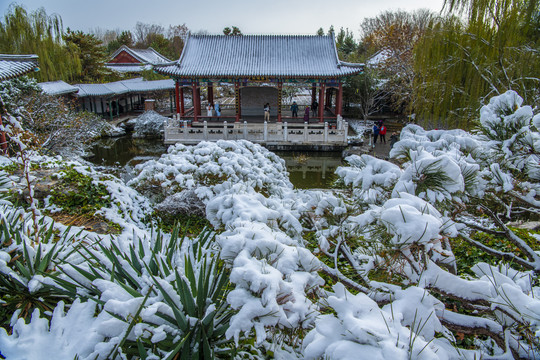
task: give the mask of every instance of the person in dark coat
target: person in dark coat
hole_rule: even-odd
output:
[[[308,122],[309,124],[310,108],[309,106],[306,106],[303,120],[305,121],[303,122]]]
[[[318,103],[315,99],[312,104],[312,109],[313,115],[314,117],[318,115],[317,114]]]
[[[375,146],[377,139],[379,135],[380,129],[378,125],[376,124],[374,124],[372,129],[373,135],[373,146]]]
[[[389,140],[390,144],[390,148],[392,148],[395,143],[399,141],[399,137],[397,133],[395,132],[394,131],[391,135]]]
[[[297,101],[294,101],[291,107],[292,117],[293,117],[297,118],[298,116],[298,106],[296,102]]]

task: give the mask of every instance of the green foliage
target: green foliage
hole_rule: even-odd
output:
[[[211,228],[210,222],[204,217],[196,215],[185,214],[184,216],[173,215],[163,212],[154,213],[153,218],[157,220],[157,224],[162,231],[166,232],[170,232],[177,227],[180,227],[180,231],[189,235],[194,235],[202,232],[206,228]]]
[[[415,47],[415,85],[414,106],[417,114],[426,121],[437,121],[436,126],[471,128],[474,124],[478,108],[490,97],[511,89],[516,91],[530,104],[537,105],[540,83],[537,74],[540,69],[540,55],[536,38],[529,37],[534,26],[535,16],[540,8],[538,0],[525,1],[521,0],[502,1],[498,0],[470,0],[456,1],[446,1],[448,14],[445,18],[434,21],[426,35]],[[468,21],[461,21],[463,12],[468,17]]]
[[[149,347],[154,347],[168,354],[168,358],[191,359],[204,359],[230,357],[232,342],[223,338],[229,326],[229,320],[233,313],[226,301],[226,296],[228,289],[228,274],[218,260],[198,255],[196,266],[187,256],[184,271],[184,276],[181,276],[177,269],[174,270],[175,279],[171,283],[174,290],[180,297],[180,307],[177,300],[170,297],[158,281],[154,279],[155,286],[164,296],[164,301],[172,310],[174,317],[158,311],[157,316],[161,317],[172,328],[178,330],[181,335],[180,339],[170,334],[166,339],[154,344],[148,339],[139,339]]]
[[[353,34],[347,27],[346,32],[342,27],[336,37],[336,47],[341,58],[346,58],[352,53],[356,50],[357,46],[354,40]]]
[[[169,79],[169,77],[162,75],[157,73],[152,70],[148,69],[144,69],[141,73],[141,77],[142,76],[144,80],[150,81],[155,80],[162,80]]]
[[[480,262],[485,262],[492,265],[499,265],[500,259],[481,250],[460,237],[451,239],[452,249],[457,260],[457,266],[458,274],[463,275],[474,275],[470,268],[474,265]],[[526,258],[521,250],[514,244],[510,242],[503,236],[494,235],[481,232],[476,232],[471,238],[495,250],[514,254],[523,258]],[[540,242],[531,235],[539,232],[532,232],[523,229],[511,228],[513,232],[527,243],[533,250],[540,251]],[[513,268],[524,270],[519,264],[511,264]]]
[[[361,118],[365,120],[370,116],[380,111],[385,103],[389,98],[386,91],[383,88],[376,72],[368,68],[363,73],[345,78],[343,89],[343,98],[346,112],[353,116]],[[355,107],[350,106],[355,103]]]
[[[39,56],[39,65],[40,71],[34,75],[38,81],[62,80],[70,82],[77,78],[82,70],[82,66],[76,46],[63,43],[63,31],[61,18],[57,15],[48,16],[43,7],[29,14],[22,5],[12,4],[9,8],[0,24],[0,52],[7,54],[35,54]]]
[[[92,214],[103,207],[110,207],[111,201],[106,186],[102,184],[95,184],[93,178],[89,176],[81,174],[72,167],[62,171],[63,176],[59,185],[51,190],[51,195],[50,202],[61,208],[66,212],[70,214]]]
[[[111,72],[104,65],[107,60],[107,55],[101,41],[92,34],[86,34],[81,31],[72,31],[68,28],[66,34],[62,37],[68,46],[77,48],[79,59],[82,65],[82,72],[73,81],[86,83],[101,82],[103,81],[105,76]]]
[[[238,36],[242,35],[242,34],[241,30],[237,27],[236,26],[232,26],[232,28],[230,27],[226,27],[223,29],[223,33],[228,36]]]
[[[1,220],[0,231],[3,240],[0,246],[0,250],[8,250],[11,258],[6,264],[12,272],[5,273],[0,276],[0,327],[10,330],[10,319],[13,314],[28,321],[35,309],[39,310],[41,316],[47,316],[60,300],[70,302],[72,301],[55,287],[50,285],[40,283],[39,276],[55,273],[55,263],[60,260],[60,255],[66,244],[71,243],[73,235],[69,235],[69,229],[59,237],[54,230],[54,223],[47,227],[42,220],[39,224],[39,229],[34,238],[39,239],[39,245],[35,248],[29,246],[23,233],[25,219],[20,216],[9,216]]]

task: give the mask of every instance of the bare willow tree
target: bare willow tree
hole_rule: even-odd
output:
[[[0,52],[10,54],[38,54],[40,71],[35,75],[38,81],[62,80],[71,81],[81,72],[81,65],[76,47],[65,45],[62,38],[64,34],[61,17],[55,14],[49,16],[43,7],[29,14],[25,8],[19,5],[13,4],[9,8],[0,24]]]
[[[491,96],[503,93],[508,90],[515,90],[523,96],[526,102],[535,105],[539,104],[540,81],[537,75],[540,69],[540,54],[536,36],[530,30],[537,25],[540,0],[449,0],[444,4],[447,15],[444,19],[432,24],[427,34],[416,46],[414,56],[415,61],[414,102],[415,111],[427,121],[442,123],[438,126],[469,128],[474,120],[481,103]]]

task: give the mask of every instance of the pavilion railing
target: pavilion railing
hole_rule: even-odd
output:
[[[170,144],[174,143],[195,144],[201,141],[234,140],[245,139],[255,143],[285,145],[347,145],[348,123],[339,116],[335,124],[323,123],[290,123],[285,122],[279,123],[266,123],[230,122],[224,121],[220,123],[203,121],[203,122],[192,122],[177,118],[169,119],[164,129],[165,143]]]

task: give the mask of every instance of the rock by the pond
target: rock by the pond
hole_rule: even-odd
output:
[[[167,121],[167,117],[165,117],[152,110],[150,110],[145,112],[141,115],[135,119],[135,123],[133,137],[137,138],[150,137],[161,137],[162,132],[164,127],[164,123]]]

